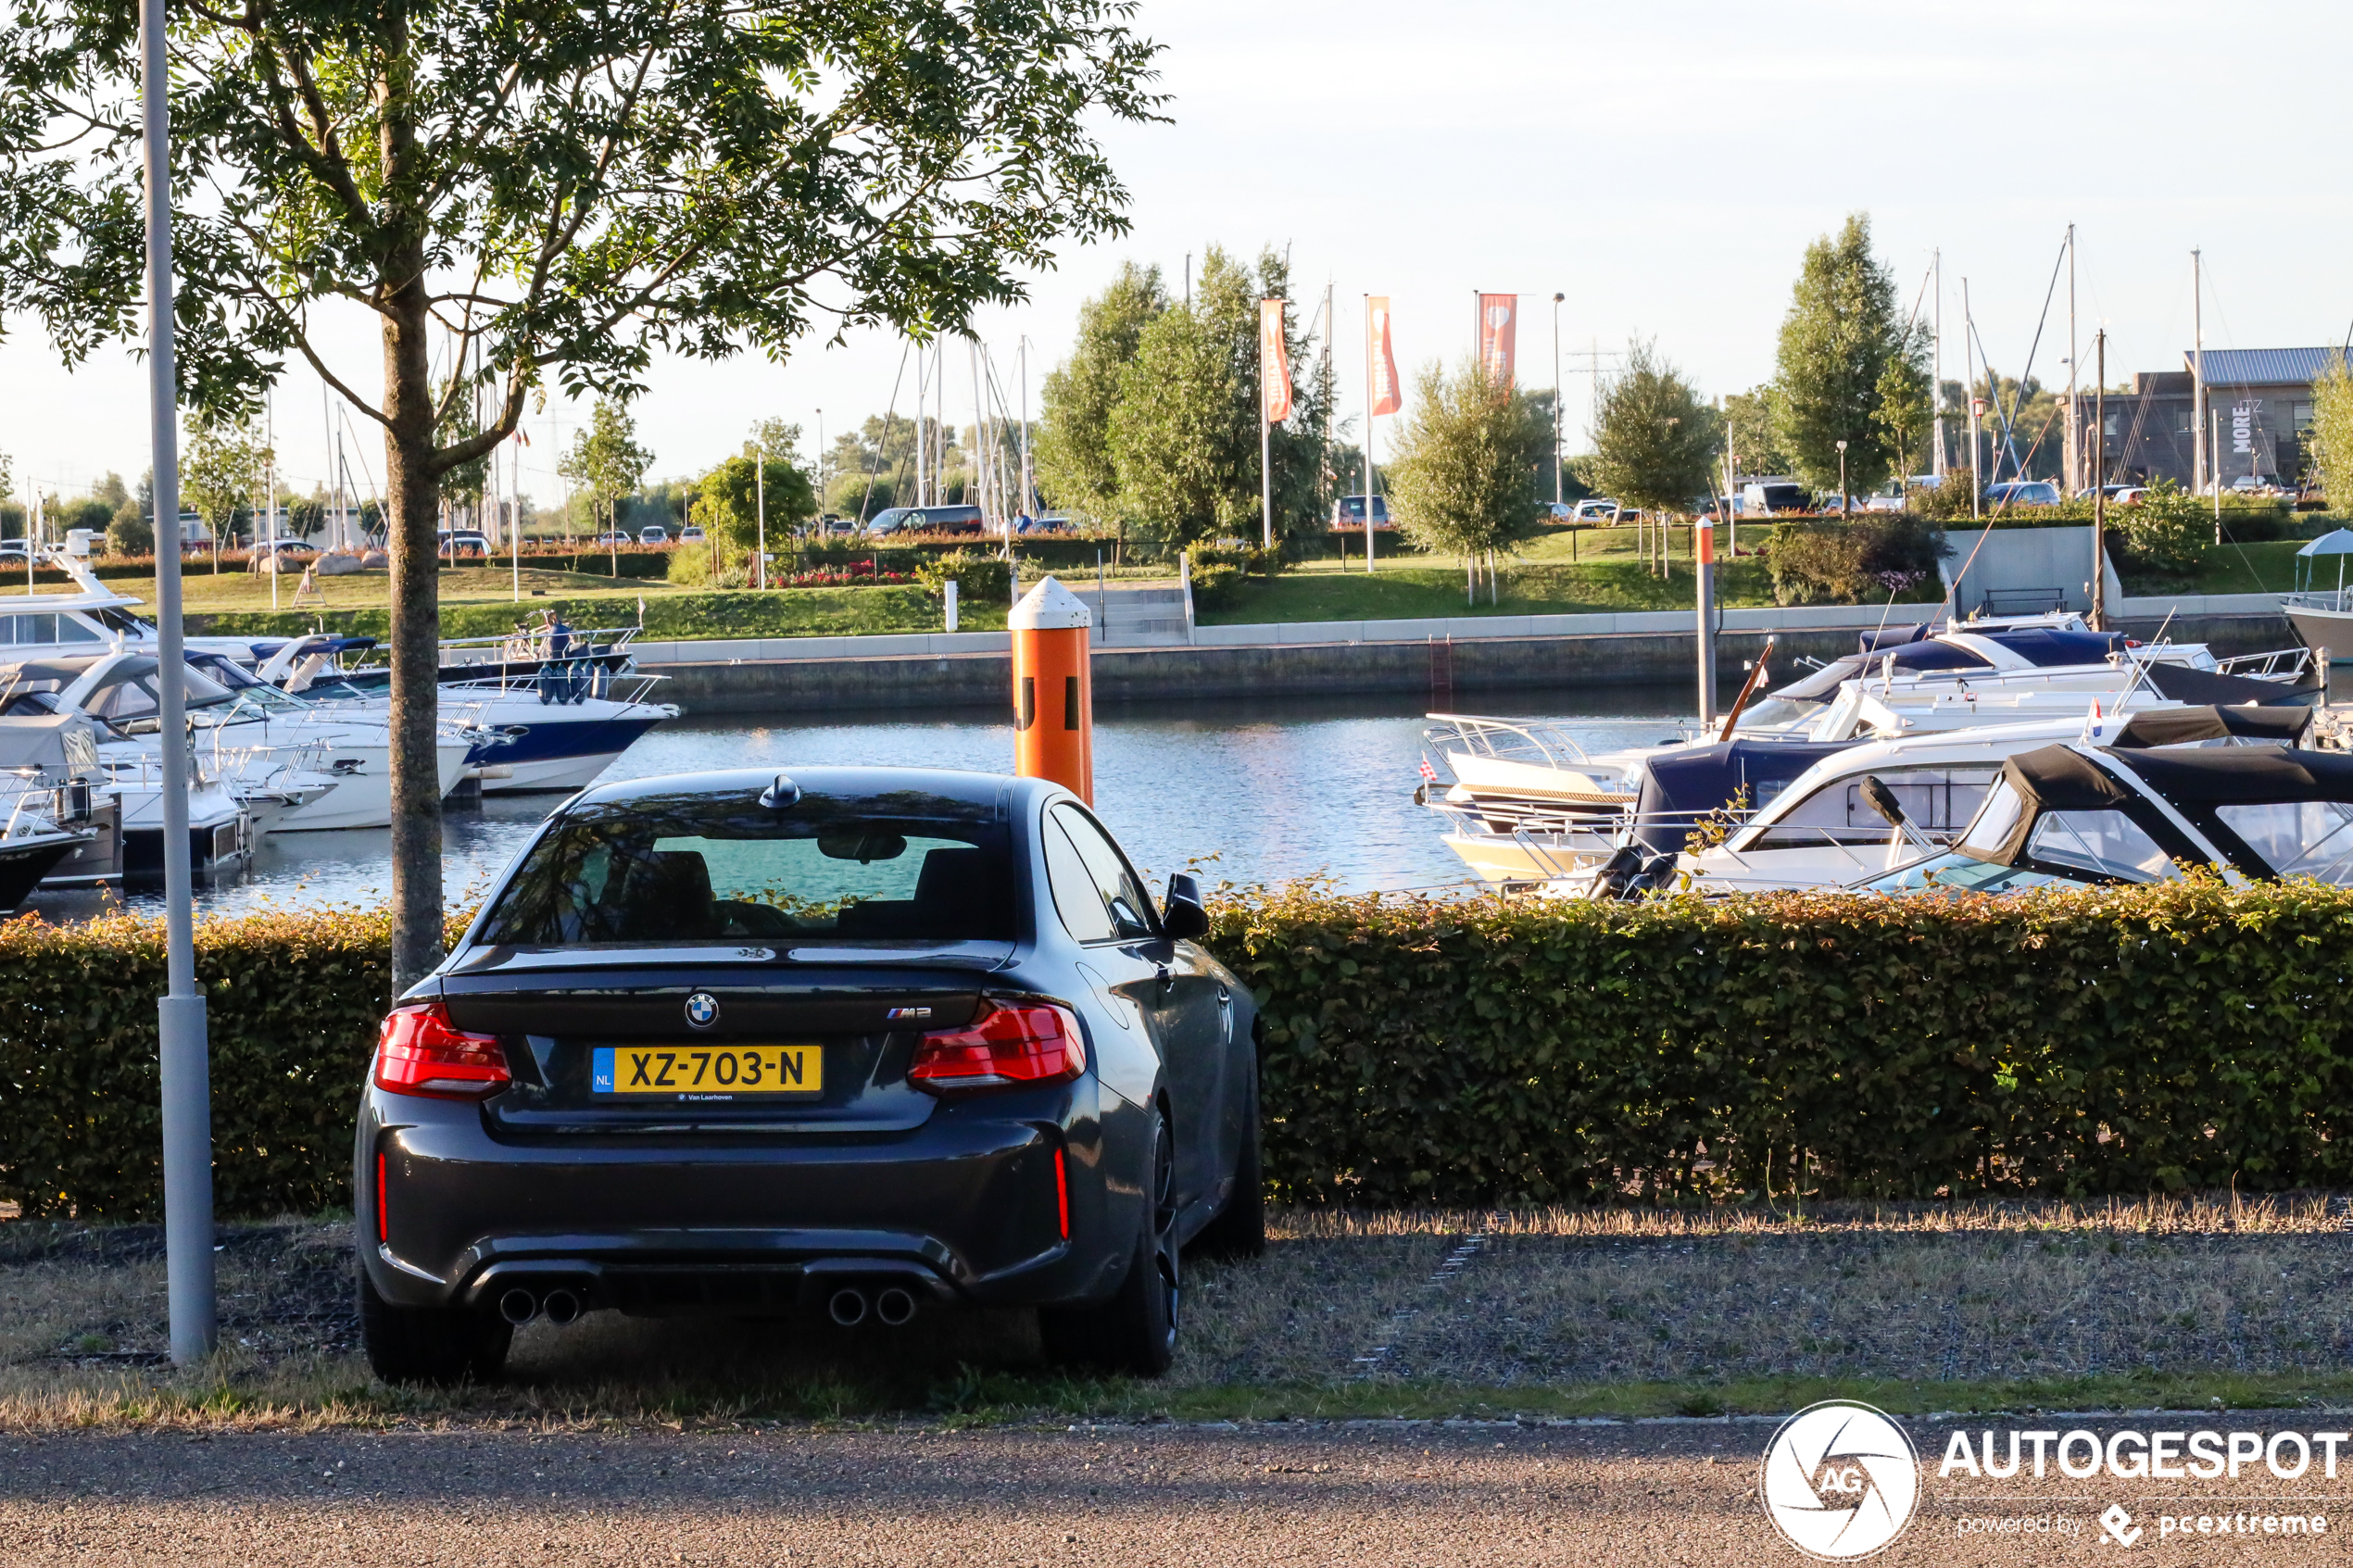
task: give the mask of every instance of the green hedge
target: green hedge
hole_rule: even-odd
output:
[[[347,1170],[356,1092],[390,988],[388,914],[306,912],[199,922],[196,972],[208,997],[217,1207],[225,1216],[308,1211],[348,1203]],[[29,918],[0,923],[0,1198],[19,1202],[27,1215],[150,1216],[160,1214],[160,1127],[156,1000],[165,984],[161,922],[121,917],[60,928]]]
[[[2353,892],[2302,882],[2231,891],[2205,883],[2104,893],[1899,902],[1819,894],[1597,904],[1373,902],[1299,891],[1219,909],[1213,941],[1262,998],[1269,1183],[1290,1199],[1371,1205],[1790,1191],[1916,1197],[1978,1191],[2126,1192],[2227,1185],[2267,1188],[2353,1181]]]
[[[2152,888],[1941,901],[1799,895],[1603,904],[1382,902],[1296,889],[1221,903],[1210,941],[1261,997],[1268,1183],[1288,1200],[1369,1206],[1811,1194],[1914,1197],[1978,1192],[2128,1192],[2223,1185],[2257,1190],[2353,1181],[2353,893],[2305,883],[2232,890],[2199,882]],[[308,1210],[344,1202],[349,1114],[387,988],[384,916],[339,912],[213,921],[199,926],[199,971],[209,988],[219,1198],[224,1214]],[[62,929],[25,920],[0,925],[0,1194],[35,1213],[148,1215],[157,1209],[154,997],[162,981],[160,928],[129,918]]]

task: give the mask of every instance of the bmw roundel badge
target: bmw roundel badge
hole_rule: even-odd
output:
[[[716,1022],[720,1010],[716,998],[707,992],[697,991],[687,997],[685,1004],[685,1012],[688,1023],[697,1028],[709,1028]]]

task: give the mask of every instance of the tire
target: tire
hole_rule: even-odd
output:
[[[1172,1363],[1179,1328],[1179,1279],[1177,1249],[1175,1243],[1174,1149],[1165,1121],[1155,1115],[1151,1204],[1139,1231],[1134,1254],[1119,1288],[1108,1301],[1092,1307],[1040,1309],[1040,1336],[1049,1358],[1057,1362],[1148,1377],[1163,1375]]]
[[[511,1343],[512,1327],[496,1314],[468,1310],[400,1307],[384,1300],[362,1268],[357,1272],[362,1344],[371,1370],[386,1383],[451,1385],[472,1379],[488,1383],[498,1376]]]
[[[1255,1258],[1263,1255],[1266,1248],[1265,1198],[1263,1168],[1259,1093],[1254,1081],[1249,1090],[1243,1143],[1237,1155],[1233,1172],[1233,1187],[1225,1205],[1196,1238],[1195,1246],[1203,1256],[1225,1258]]]

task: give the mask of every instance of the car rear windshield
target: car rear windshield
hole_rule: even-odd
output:
[[[542,837],[498,897],[480,940],[492,945],[535,946],[704,944],[742,940],[815,938],[828,943],[1013,941],[1016,901],[1009,831],[993,807],[913,792],[874,797],[806,797],[784,810],[764,809],[749,794],[740,799],[681,794],[592,804],[569,813]]]

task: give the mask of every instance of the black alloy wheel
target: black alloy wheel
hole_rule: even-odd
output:
[[[1266,1248],[1265,1200],[1263,1165],[1259,1088],[1253,1077],[1247,1098],[1242,1145],[1237,1155],[1232,1174],[1233,1185],[1226,1202],[1213,1221],[1195,1237],[1194,1248],[1202,1256],[1232,1259],[1262,1257]]]
[[[363,1348],[371,1369],[386,1383],[451,1386],[470,1378],[486,1383],[498,1377],[512,1340],[512,1326],[494,1312],[455,1308],[409,1308],[385,1302],[361,1267],[357,1281]]]
[[[1173,1140],[1164,1117],[1155,1114],[1151,1209],[1139,1231],[1135,1255],[1115,1295],[1099,1306],[1040,1310],[1040,1336],[1050,1359],[1147,1377],[1162,1375],[1172,1363],[1179,1328],[1180,1279],[1176,1234]]]

